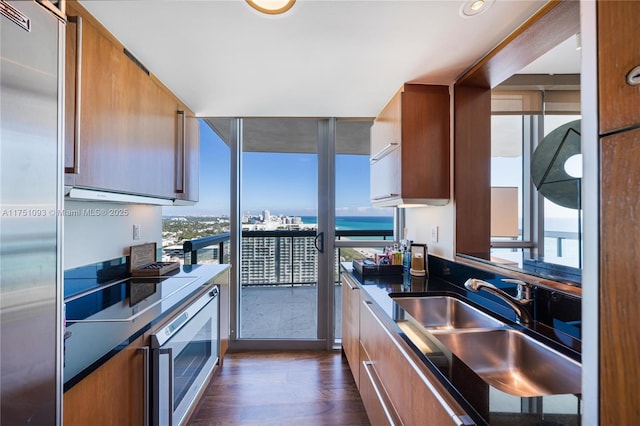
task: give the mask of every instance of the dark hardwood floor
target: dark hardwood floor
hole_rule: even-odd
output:
[[[251,352],[228,354],[218,375],[210,384],[189,422],[190,426],[232,425],[370,425],[356,386],[347,364],[339,351],[327,352]]]

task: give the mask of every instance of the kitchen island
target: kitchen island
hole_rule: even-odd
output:
[[[546,422],[556,425],[579,425],[581,421],[581,399],[579,393],[545,394],[525,397],[508,393],[501,385],[490,384],[438,339],[437,332],[432,333],[419,325],[401,305],[401,298],[428,297],[447,297],[462,301],[500,321],[505,327],[522,333],[578,362],[580,357],[578,340],[537,322],[527,327],[513,321],[511,312],[499,304],[469,292],[464,288],[440,277],[416,278],[409,275],[381,275],[363,276],[353,270],[350,264],[341,264],[343,291],[343,320],[350,330],[343,328],[343,347],[371,419],[387,413],[387,421],[409,424],[420,419],[414,415],[422,410],[421,417],[437,423],[495,425],[534,425]],[[407,378],[399,379],[404,372],[397,371],[398,362],[386,354],[397,349],[408,361],[403,368],[410,368],[423,380],[417,381]],[[413,387],[416,382],[428,398],[415,398],[413,394],[421,393],[419,388],[410,389],[406,395],[399,395],[408,384],[395,382],[409,380]],[[371,399],[369,389],[372,383],[378,397]],[[359,290],[358,304],[349,301]],[[351,341],[353,330],[357,330],[357,344]],[[535,365],[533,369],[545,370],[547,365]],[[380,336],[384,336],[386,343],[380,345]],[[377,410],[378,400],[382,400],[382,408]],[[355,306],[359,311],[359,315],[352,315]],[[355,328],[353,321],[360,321]],[[353,355],[354,348],[360,354]]]

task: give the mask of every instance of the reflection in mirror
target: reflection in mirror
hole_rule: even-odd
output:
[[[517,222],[517,232],[508,236],[503,232],[491,232],[491,261],[502,265],[579,283],[582,264],[582,228],[580,153],[580,59],[578,37],[573,36],[492,90],[491,151],[492,218],[498,217],[506,211],[517,212],[517,218],[503,220]],[[493,199],[498,188],[517,190],[517,196],[500,204]]]

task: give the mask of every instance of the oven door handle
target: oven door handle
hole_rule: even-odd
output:
[[[168,367],[169,365],[168,372],[169,373],[168,378],[169,383],[168,390],[168,398],[169,396],[168,405],[168,426],[173,426],[173,411],[174,389],[174,379],[173,375],[174,371],[173,350],[170,347],[158,349],[158,355],[168,355],[168,361],[169,359]]]
[[[149,346],[137,348],[138,352],[143,354],[143,394],[144,400],[143,407],[144,411],[143,416],[143,422],[144,426],[149,426],[149,409],[150,411],[149,402],[150,393],[149,390],[149,384],[150,380],[149,375],[150,363]]]

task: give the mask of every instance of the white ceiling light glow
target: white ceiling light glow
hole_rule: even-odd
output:
[[[463,17],[469,17],[476,16],[483,13],[490,8],[494,0],[466,0],[463,4],[460,9],[460,15]]]
[[[296,0],[246,0],[249,5],[255,9],[263,13],[275,15],[276,14],[281,14],[289,10],[294,4]]]

